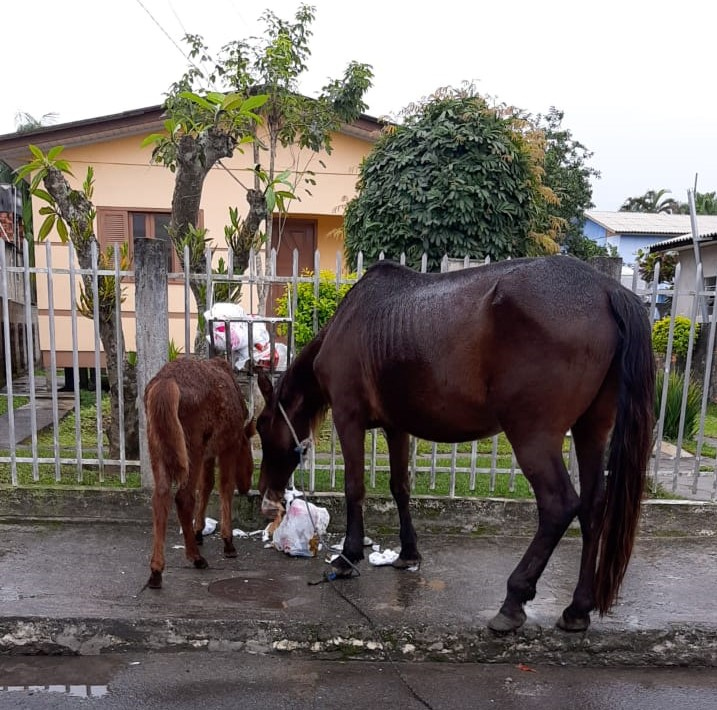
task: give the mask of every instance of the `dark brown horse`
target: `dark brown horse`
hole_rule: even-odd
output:
[[[345,297],[331,321],[300,353],[273,391],[269,378],[259,380],[267,405],[256,422],[263,448],[260,484],[263,514],[274,518],[286,483],[299,460],[294,439],[303,440],[330,406],[344,457],[347,525],[342,557],[333,562],[336,574],[347,577],[363,555],[364,441],[367,428],[383,427],[389,447],[390,487],[399,513],[401,551],[395,567],[406,568],[421,560],[409,509],[409,435],[440,442],[463,442],[504,432],[535,494],[539,516],[538,531],[509,579],[504,604],[488,625],[498,633],[518,629],[525,620],[524,603],[535,597],[537,581],[570,522],[578,515],[583,537],[581,568],[571,604],[564,611],[557,625],[566,630],[584,630],[589,626],[591,609],[606,613],[616,598],[632,552],[652,439],[655,369],[647,311],[635,294],[571,256],[508,260],[448,274],[421,274],[387,261],[372,266]],[[580,495],[576,494],[563,460],[562,448],[566,432],[571,429],[579,465]]]
[[[199,552],[209,496],[214,487],[215,463],[220,463],[220,529],[226,557],[236,557],[236,550],[232,542],[231,507],[235,489],[244,495],[249,491],[253,470],[253,461],[249,439],[254,433],[253,421],[248,421],[247,405],[229,364],[222,357],[206,360],[183,358],[166,364],[148,384],[144,394],[149,452],[153,471],[154,489],[152,498],[153,520],[153,550],[150,564],[151,574],[148,583],[149,588],[161,588],[165,564],[164,551],[167,523],[171,502],[172,486],[176,486],[175,503],[184,538],[186,556],[198,568],[207,568],[207,562]]]

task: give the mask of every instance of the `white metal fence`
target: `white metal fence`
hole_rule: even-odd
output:
[[[72,246],[44,245],[44,267],[30,267],[26,246],[24,259],[11,264],[0,249],[2,324],[0,331],[6,383],[1,396],[0,433],[0,485],[67,484],[138,486],[141,481],[138,458],[127,457],[125,434],[121,425],[118,454],[111,457],[107,439],[108,395],[103,389],[103,354],[99,335],[98,282],[99,276],[115,276],[115,313],[124,337],[130,337],[129,328],[151,328],[153,324],[136,322],[131,297],[121,298],[123,288],[131,294],[133,272],[120,271],[117,252],[113,269],[99,270],[94,250],[92,270],[78,269]],[[649,472],[654,491],[658,488],[682,497],[714,501],[717,496],[717,443],[704,433],[713,385],[712,373],[717,314],[710,299],[715,294],[682,282],[678,268],[673,286],[639,289],[637,279],[631,287],[644,298],[646,308],[655,320],[658,306],[671,305],[666,353],[659,368],[665,384],[658,394],[660,418],[656,429],[656,444]],[[415,492],[439,496],[496,495],[529,490],[505,438],[497,435],[489,440],[447,445],[411,439],[410,462]],[[247,310],[254,310],[260,288],[273,283],[289,289],[290,312],[296,313],[299,283],[309,283],[318,297],[320,285],[320,260],[317,252],[313,276],[299,274],[296,254],[292,276],[276,277],[262,275],[252,268],[244,275],[233,275],[231,261],[227,275],[172,274],[175,291],[181,283],[184,322],[177,337],[185,352],[193,351],[192,320],[196,315],[189,286],[194,279],[206,284],[207,301],[198,310],[210,309],[218,283],[241,286]],[[343,490],[343,463],[336,436],[329,421],[316,449],[312,451],[308,480],[301,482],[309,490]],[[367,437],[367,486],[384,488],[388,475],[388,457],[382,433],[374,430]],[[665,440],[669,416],[676,416],[667,383],[677,368],[686,375],[676,434]],[[14,358],[19,332],[25,353],[43,353],[43,360],[19,376]],[[686,315],[691,323],[686,354],[674,358],[677,315]],[[81,314],[80,277],[90,276],[94,308],[90,319]],[[688,383],[696,381],[699,407],[696,432],[689,431]],[[63,378],[57,364],[58,340],[71,341],[72,361]],[[338,253],[332,283],[338,288],[355,280],[343,274],[341,257]],[[569,435],[565,447],[565,458],[573,479],[577,481],[576,464]],[[467,259],[443,260],[443,270],[479,266]],[[31,296],[36,287],[42,301],[38,306],[45,328],[32,327],[38,317]],[[138,402],[124,400],[120,388],[119,413]],[[11,323],[10,308],[22,313],[23,323]],[[288,353],[293,352],[295,329],[288,328]],[[686,314],[677,313],[678,302],[690,304]],[[705,316],[709,316],[698,335],[695,324]],[[126,363],[118,353],[117,364],[121,376]],[[64,306],[59,313],[54,304],[61,293]],[[92,363],[80,368],[80,354]],[[257,462],[262,454],[257,442],[254,453]],[[359,259],[357,274],[359,279],[364,267]],[[81,372],[90,372],[86,382],[81,382]],[[57,259],[68,267],[52,266]]]

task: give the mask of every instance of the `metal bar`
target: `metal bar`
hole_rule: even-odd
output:
[[[58,410],[56,341],[55,332],[54,285],[52,262],[52,252],[50,240],[45,240],[47,272],[48,306],[48,319],[50,343],[50,361],[53,422],[53,443],[55,459],[55,480],[60,483],[61,477]]]
[[[0,294],[2,298],[3,332],[5,359],[5,371],[7,386],[7,411],[9,431],[10,458],[11,470],[11,481],[13,486],[18,486],[17,467],[15,456],[15,422],[12,371],[12,354],[10,334],[8,273],[4,240],[0,240]]]
[[[38,453],[38,440],[37,419],[35,365],[35,343],[32,314],[32,293],[29,264],[29,240],[23,239],[23,284],[26,344],[26,349],[28,360],[28,374],[31,415],[31,446],[33,462],[32,467],[32,477],[35,482],[39,481],[39,470],[36,460]]]
[[[95,390],[95,422],[97,441],[98,475],[100,483],[104,483],[104,444],[102,400],[101,346],[100,333],[99,306],[98,246],[97,242],[93,241],[91,245],[92,283],[93,316],[94,334],[94,346]]]
[[[76,294],[75,290],[77,286],[75,270],[75,252],[73,243],[68,241],[68,250],[70,269],[70,304],[71,326],[72,356],[75,432],[75,454],[78,460],[77,471],[77,482],[82,483],[82,438],[79,372],[78,353],[77,320],[78,315]]]
[[[124,425],[125,421],[123,355],[122,349],[117,347],[116,357],[118,384],[117,383],[118,401],[119,435],[120,475],[120,482],[126,484],[125,429]],[[119,345],[123,341],[123,335],[121,319],[121,293],[119,244],[114,244],[115,309],[116,331],[116,341]]]
[[[191,292],[190,277],[190,267],[189,246],[185,243],[183,252],[184,292],[184,310],[185,314],[184,323],[185,354],[192,353],[191,332],[191,326],[189,316],[191,312],[191,305],[190,296]]]

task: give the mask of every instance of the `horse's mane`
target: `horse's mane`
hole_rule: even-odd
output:
[[[329,403],[320,387],[313,370],[313,362],[320,349],[325,330],[325,328],[306,345],[302,349],[277,383],[275,395],[275,402],[283,401],[287,406],[300,400],[299,409],[309,416],[310,423],[310,429],[313,434],[317,431],[325,419],[329,408]]]

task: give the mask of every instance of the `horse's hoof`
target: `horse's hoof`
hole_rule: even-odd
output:
[[[147,584],[148,587],[152,589],[161,589],[162,585],[162,572],[158,571],[151,571],[151,574]]]
[[[225,544],[224,549],[224,556],[227,558],[236,558],[238,554],[236,549],[233,544]]]
[[[204,569],[208,568],[208,564],[206,560],[202,557],[197,558],[193,563],[195,568],[200,569]]]
[[[403,559],[399,557],[391,564],[394,568],[403,570],[410,569],[414,569],[416,570],[420,568],[420,559]]]
[[[576,617],[571,615],[566,617],[566,613],[564,611],[563,613],[556,623],[557,627],[564,631],[573,633],[586,631],[590,625],[590,618],[589,614],[584,616]]]
[[[524,623],[526,619],[525,611],[520,610],[520,612],[515,614],[515,616],[509,616],[501,611],[488,622],[488,626],[490,630],[498,634],[506,634],[514,631],[520,628]]]

